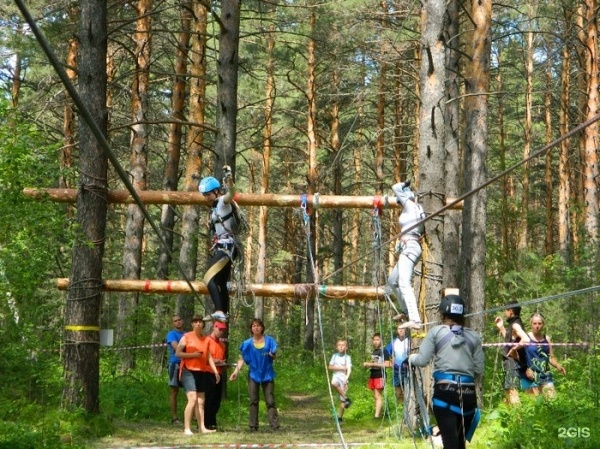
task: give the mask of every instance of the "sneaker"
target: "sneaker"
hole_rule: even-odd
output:
[[[250,432],[256,432],[258,431],[258,427],[250,427]]]
[[[339,423],[343,422],[343,418],[341,417],[337,417],[337,422]]]
[[[406,314],[402,313],[399,313],[393,317],[393,320],[398,321],[404,321],[406,318]]]
[[[177,425],[181,424],[180,420],[178,418],[175,418],[171,419],[171,424],[176,425]]]
[[[226,315],[222,312],[220,311],[218,311],[210,315],[211,316],[213,320],[219,321],[225,323],[229,320],[228,319]]]
[[[352,403],[351,399],[350,398],[346,398],[346,400],[344,402],[344,408],[346,408],[346,409],[350,407]]]

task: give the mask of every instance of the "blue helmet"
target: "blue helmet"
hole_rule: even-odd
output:
[[[220,183],[219,182],[216,178],[212,177],[204,177],[199,184],[199,192],[203,194],[208,193],[216,189],[220,189],[221,187]]]

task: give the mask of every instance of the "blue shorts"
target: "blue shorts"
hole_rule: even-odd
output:
[[[178,388],[182,386],[181,381],[180,383],[179,377],[180,363],[178,362],[173,362],[168,364],[168,372],[169,378],[168,385],[173,388],[177,387]]]
[[[521,377],[520,381],[521,389],[526,390],[537,387],[554,386],[552,374],[550,372],[544,373],[539,373],[535,372],[533,380],[529,379],[526,377]]]
[[[393,371],[393,381],[394,387],[402,387],[406,382],[408,378],[408,368],[407,364],[403,363],[402,365],[398,366],[394,366]]]

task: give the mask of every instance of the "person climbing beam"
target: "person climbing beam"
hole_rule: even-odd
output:
[[[235,233],[236,227],[233,201],[236,191],[231,169],[227,164],[223,169],[224,173],[223,184],[224,189],[215,177],[204,177],[199,184],[199,190],[208,201],[211,208],[210,219],[211,228],[213,232],[213,244],[211,248],[212,255],[203,280],[206,285],[215,308],[215,312],[205,318],[227,323],[229,310],[229,295],[227,284],[230,279],[233,261],[238,257],[239,252]]]
[[[410,181],[395,183],[392,187],[398,203],[402,204],[403,210],[399,217],[399,223],[401,230],[401,234],[399,246],[400,254],[397,263],[388,277],[386,289],[390,296],[395,296],[401,313],[395,316],[395,320],[402,320],[408,315],[408,320],[403,326],[417,329],[421,328],[421,320],[418,309],[416,297],[412,284],[415,266],[422,254],[421,241],[425,232],[424,224],[413,226],[422,220],[425,216],[422,206],[418,204],[414,193],[410,188]]]

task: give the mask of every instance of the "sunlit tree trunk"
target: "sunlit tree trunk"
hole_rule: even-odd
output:
[[[545,251],[546,255],[552,255],[554,252],[554,232],[555,228],[553,206],[553,196],[554,188],[552,164],[553,160],[551,151],[546,152],[545,175],[545,183],[546,187],[545,198],[546,220],[545,245]],[[551,89],[547,89],[545,93],[545,114],[546,136],[546,144],[548,144],[553,140],[552,125],[552,93]],[[546,86],[552,86],[552,61],[549,57],[546,64]],[[552,55],[552,46],[548,43],[547,53]]]
[[[596,248],[595,258],[598,250],[596,246],[598,239],[599,209],[598,202],[597,183],[599,175],[597,150],[599,143],[598,122],[595,121],[584,129],[585,139],[583,153],[583,172],[584,182],[583,188],[585,204],[585,226],[589,248]],[[599,68],[598,57],[598,37],[597,4],[596,0],[585,0],[585,69],[587,84],[587,101],[585,109],[585,119],[589,120],[599,114],[599,91],[598,72]]]
[[[419,78],[420,89],[419,152],[419,177],[418,192],[443,192],[445,188],[445,124],[444,120],[446,76],[446,47],[443,38],[446,3],[442,0],[431,0],[423,4],[421,12],[421,46]],[[438,316],[439,292],[444,288],[442,268],[439,261],[443,260],[443,246],[444,230],[443,221],[437,219],[426,222],[426,234],[423,244],[422,269],[419,305],[424,322]],[[425,212],[437,211],[444,205],[443,200],[439,195],[425,195],[418,198]]]
[[[525,65],[526,71],[525,104],[524,134],[523,155],[523,159],[527,159],[530,155],[531,151],[532,129],[532,112],[533,66],[533,22],[534,8],[531,0],[528,3],[529,30],[526,34],[526,58]],[[529,178],[530,170],[529,161],[523,164],[522,185],[522,194],[519,229],[519,250],[523,250],[527,248],[529,235],[529,222],[528,218],[529,212]]]
[[[307,47],[307,86],[306,90],[307,108],[307,137],[308,171],[307,175],[308,187],[308,195],[314,195],[318,190],[317,184],[318,180],[317,169],[317,150],[318,146],[317,125],[316,84],[316,62],[314,33],[316,25],[316,13],[315,8],[310,8],[309,25],[310,32]],[[316,264],[317,257],[316,252],[316,215],[312,212],[310,221],[309,238],[307,243],[309,247],[309,253],[307,259],[307,277],[306,282],[312,283],[317,281]],[[314,332],[315,300],[312,294],[306,303],[306,322],[303,348],[310,351],[314,350]]]
[[[189,53],[189,68],[190,66],[188,121],[192,123],[187,134],[187,155],[183,190],[187,192],[197,191],[201,165],[202,161],[201,156],[203,148],[205,117],[206,63],[207,13],[206,9],[200,2],[193,2],[193,11],[192,34]],[[195,278],[198,252],[199,211],[197,206],[192,205],[184,207],[181,219],[181,237],[182,241],[179,257],[179,265],[186,276],[191,280]],[[176,299],[176,313],[182,316],[188,328],[191,324],[191,320],[194,313],[194,295],[178,295]]]
[[[77,197],[76,218],[79,234],[73,247],[72,269],[65,313],[64,360],[64,381],[62,395],[62,406],[69,408],[81,407],[89,413],[99,414],[99,338],[100,310],[102,294],[102,274],[107,208],[106,195],[108,188],[108,160],[102,148],[88,126],[81,120],[79,135],[79,193]],[[101,132],[106,135],[107,112],[106,107],[106,80],[107,28],[106,1],[83,0],[79,3],[81,8],[80,23],[79,94]]]
[[[272,143],[273,115],[275,95],[275,87],[274,66],[275,62],[273,53],[275,46],[275,25],[271,24],[267,36],[267,75],[265,91],[264,120],[262,162],[262,168],[260,180],[260,193],[265,195],[269,190],[269,184],[271,156]],[[260,206],[259,211],[257,265],[255,279],[256,283],[264,283],[266,278],[266,260],[268,211],[266,206]],[[255,298],[255,316],[262,317],[263,311],[263,298]]]
[[[135,41],[136,47],[134,55],[136,59],[131,103],[132,113],[132,127],[131,150],[129,174],[133,185],[136,190],[143,190],[147,189],[148,163],[148,130],[145,121],[148,108],[148,100],[151,47],[151,20],[152,0],[139,0],[136,5],[138,19],[136,25]],[[139,279],[141,274],[143,235],[145,218],[141,209],[137,205],[133,204],[127,207],[123,261],[123,279]],[[133,344],[135,339],[137,325],[135,315],[140,294],[133,293],[119,296],[116,335],[121,344]],[[120,352],[121,358],[121,371],[126,372],[134,367],[135,359],[134,350],[124,350]]]
[[[491,40],[491,0],[471,1],[469,15],[472,21],[473,30],[470,34],[471,38],[467,45],[467,52],[470,57],[466,72],[466,84],[465,115],[466,125],[464,154],[465,160],[464,187],[465,191],[470,191],[487,181],[487,128],[490,56]],[[466,198],[464,203],[462,227],[461,256],[462,275],[461,288],[471,312],[478,312],[484,310],[485,298],[485,282],[486,216],[487,196],[484,189]],[[483,330],[483,314],[470,319],[470,326],[479,331]]]
[[[558,210],[557,214],[558,228],[558,245],[564,261],[570,261],[569,255],[571,247],[570,242],[570,211],[569,204],[570,200],[571,182],[570,149],[570,140],[562,140],[559,147],[558,184]],[[570,75],[571,65],[571,54],[569,46],[563,46],[562,51],[561,88],[560,96],[559,121],[560,135],[563,136],[568,132],[570,124],[570,119],[569,112],[571,95],[570,97],[571,79]],[[572,27],[572,13],[570,8],[565,8],[565,36],[570,36]]]
[[[181,3],[180,20],[181,29],[178,35],[178,43],[175,58],[175,73],[173,85],[172,103],[172,110],[171,115],[174,122],[169,124],[169,132],[166,159],[163,175],[163,190],[176,191],[178,187],[183,123],[185,119],[185,106],[187,82],[187,69],[189,44],[191,35],[190,28],[192,17],[192,5],[190,0]],[[171,253],[173,249],[173,230],[175,222],[175,205],[164,204],[161,208],[161,219],[160,226],[162,238],[168,246],[159,245],[156,278],[160,280],[168,279],[169,273],[169,265],[171,261]],[[159,295],[156,299],[152,342],[161,341],[165,332],[164,325],[167,320],[165,314],[174,312],[169,305],[173,302],[169,299]],[[152,351],[156,366],[165,353],[164,348],[158,347]]]

